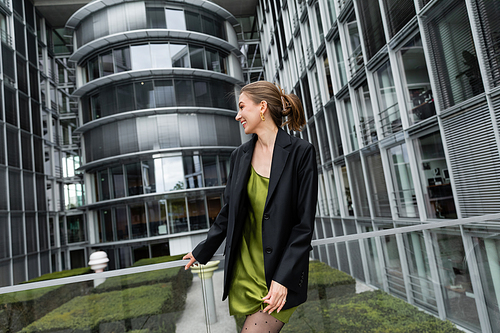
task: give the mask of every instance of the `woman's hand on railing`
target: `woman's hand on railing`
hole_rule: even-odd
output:
[[[196,260],[192,254],[192,252],[190,252],[184,256],[183,259],[184,260],[190,260],[188,264],[185,265],[185,270],[189,269],[196,261]]]

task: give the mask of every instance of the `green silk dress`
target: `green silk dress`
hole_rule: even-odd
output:
[[[265,275],[262,236],[262,220],[269,183],[269,178],[261,176],[251,166],[251,174],[247,186],[247,190],[250,206],[249,204],[248,215],[243,229],[240,250],[236,255],[233,274],[232,283],[229,292],[229,307],[231,315],[249,315],[265,308],[268,305],[261,300],[266,296],[268,292]],[[274,310],[271,315],[282,322],[287,323],[290,317],[296,309],[296,307],[278,312]]]

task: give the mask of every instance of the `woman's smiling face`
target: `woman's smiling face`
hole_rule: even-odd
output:
[[[247,134],[255,133],[256,128],[259,126],[262,121],[260,116],[260,112],[264,110],[264,101],[256,105],[245,93],[241,93],[239,97],[239,109],[238,113],[235,118],[235,119],[241,123],[243,127],[246,135]]]

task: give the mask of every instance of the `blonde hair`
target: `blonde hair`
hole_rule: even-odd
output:
[[[258,104],[262,101],[266,101],[269,112],[274,122],[279,128],[288,125],[289,130],[300,131],[306,122],[302,104],[297,96],[293,93],[287,94],[279,87],[268,81],[257,81],[244,86],[241,90],[240,94],[243,93],[256,104]],[[284,116],[287,119],[284,121]]]

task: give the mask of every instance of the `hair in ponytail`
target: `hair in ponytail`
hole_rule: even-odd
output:
[[[267,81],[258,81],[248,84],[242,88],[240,93],[243,93],[255,103],[258,104],[262,101],[266,101],[269,112],[273,120],[278,127],[282,127],[288,125],[289,130],[300,131],[306,122],[302,104],[297,96],[293,93],[287,94],[279,87]]]

